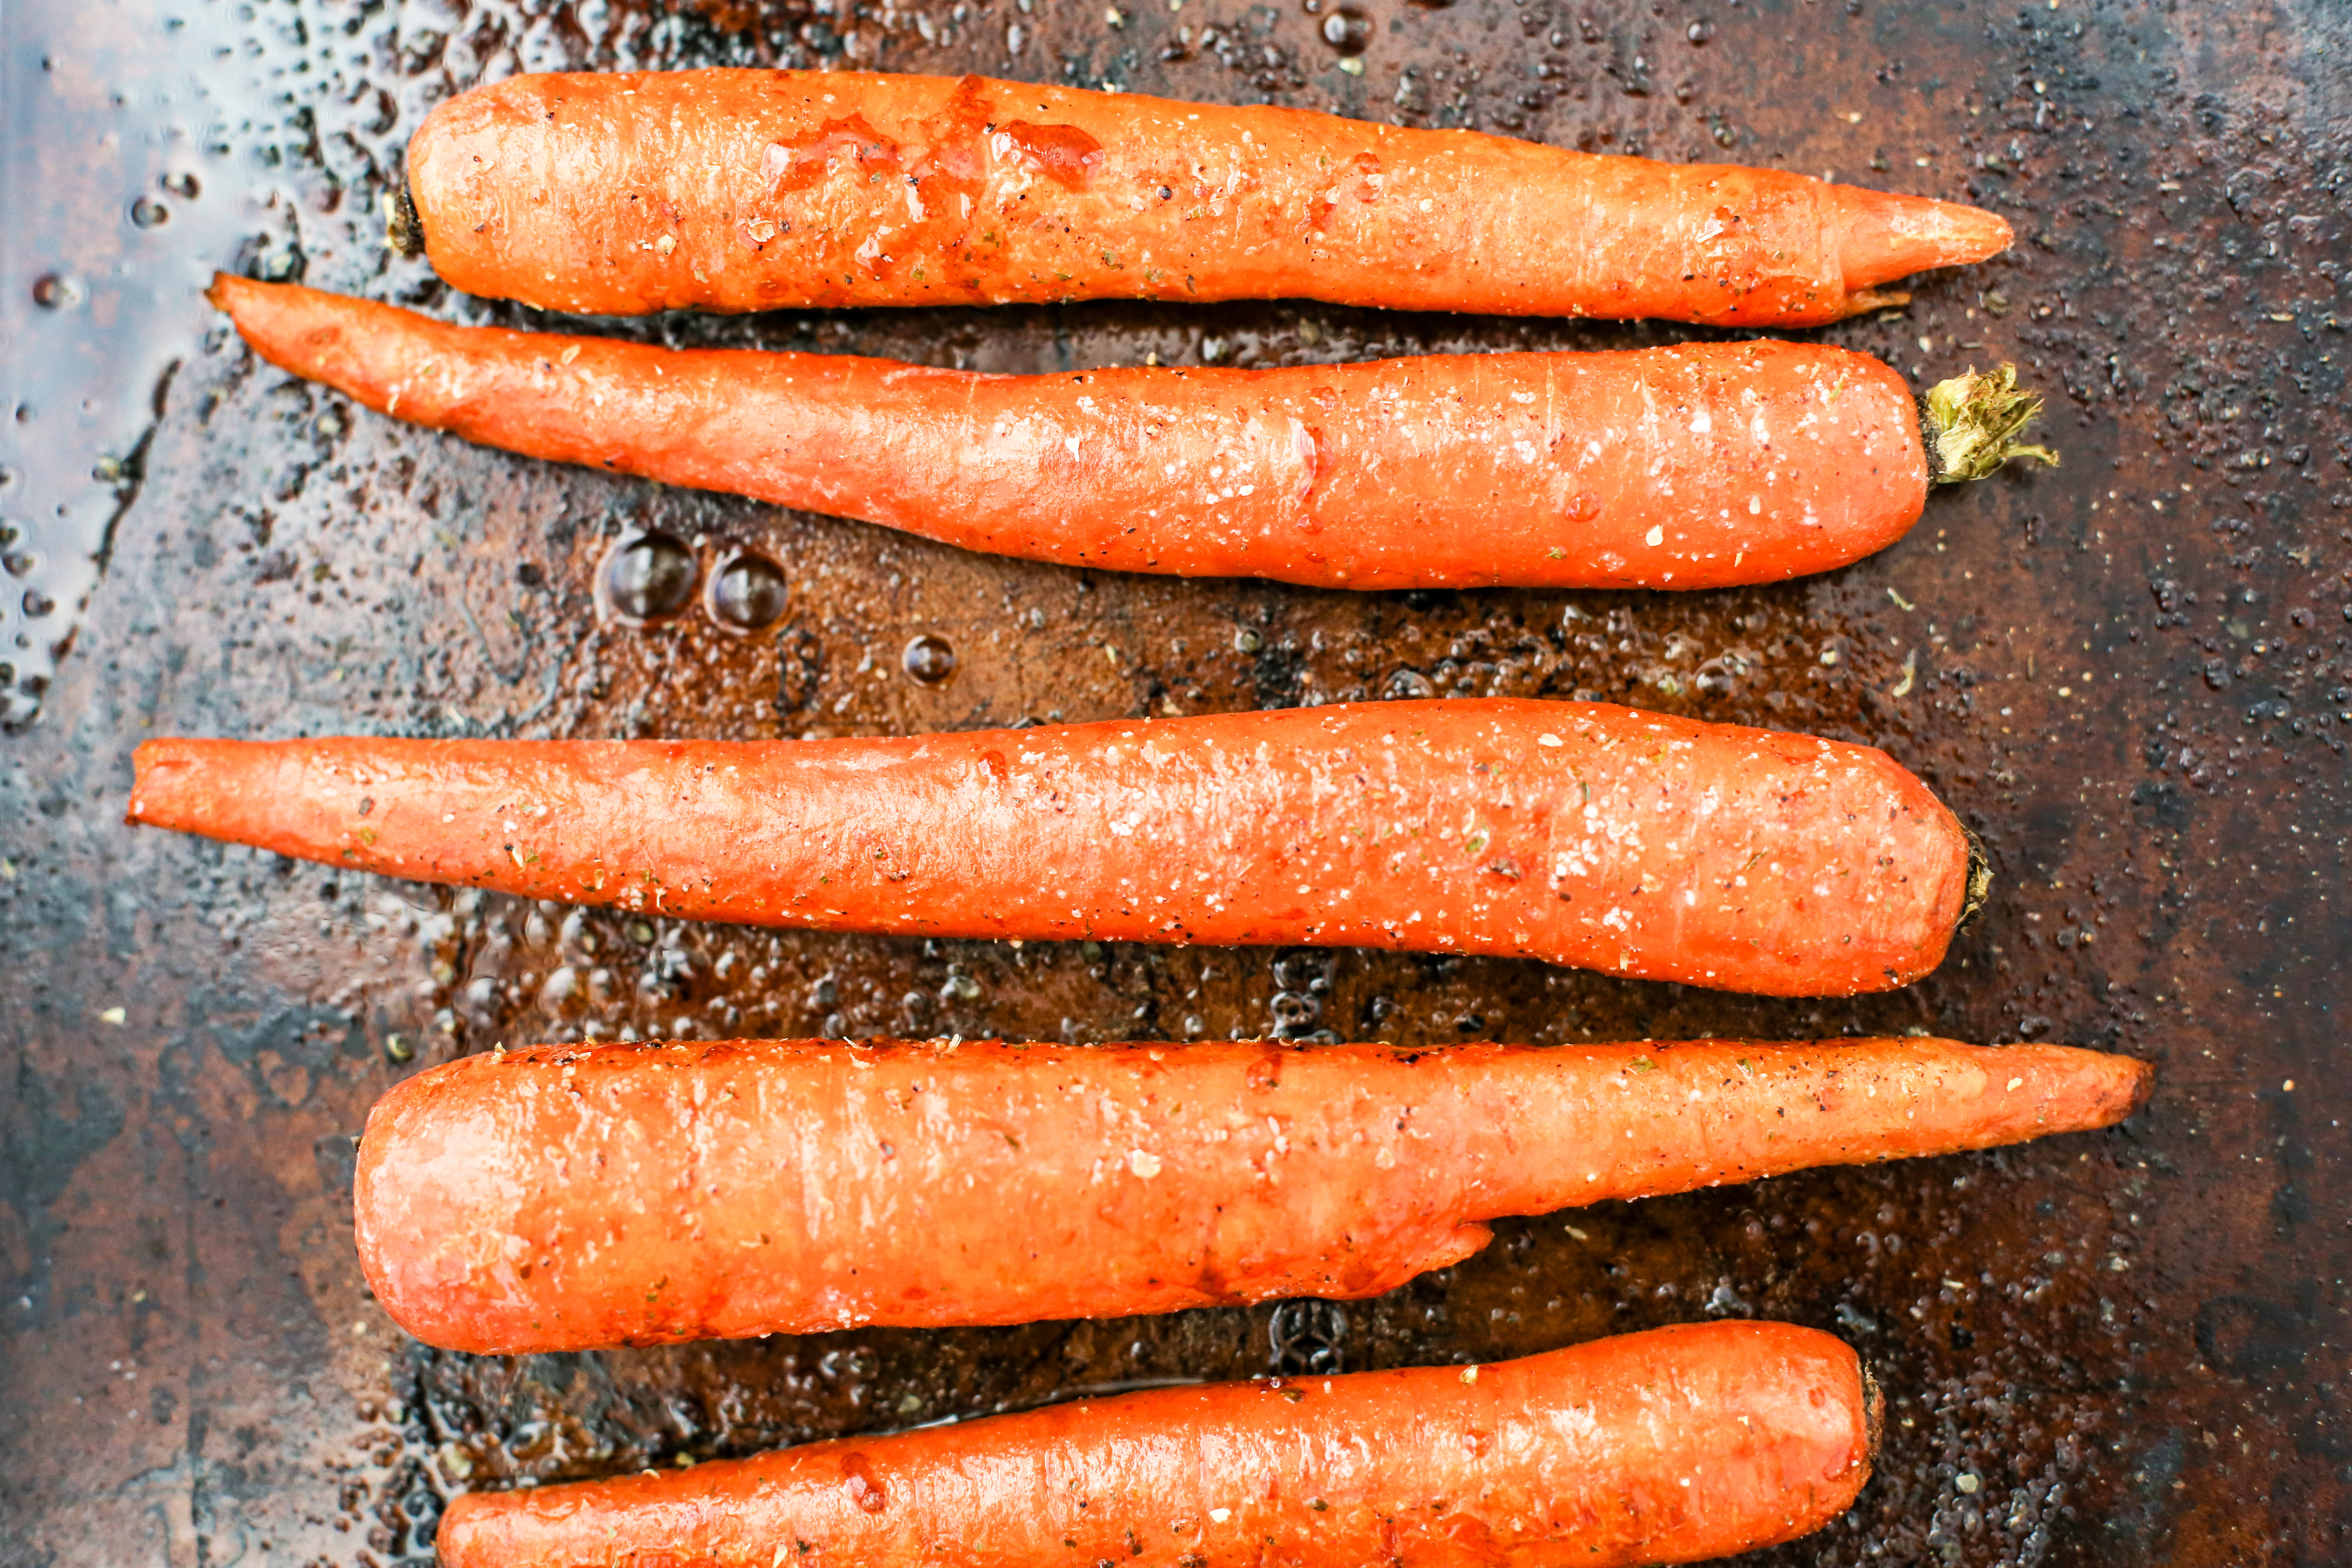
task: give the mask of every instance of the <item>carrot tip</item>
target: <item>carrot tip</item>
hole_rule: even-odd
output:
[[[1979,374],[1971,369],[1931,387],[1921,402],[1924,433],[1937,483],[1957,483],[1986,479],[2013,459],[2032,458],[2054,467],[2060,462],[2056,452],[2019,439],[2042,409],[2041,395],[2017,389],[2015,364],[2005,363],[1993,372]]]

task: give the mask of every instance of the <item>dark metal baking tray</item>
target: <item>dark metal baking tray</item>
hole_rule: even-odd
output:
[[[663,9],[609,0],[13,0],[5,9],[5,587],[0,801],[0,1562],[9,1566],[419,1561],[449,1492],[703,1459],[1160,1380],[1502,1357],[1645,1325],[1727,1314],[1785,1317],[1848,1336],[1891,1398],[1880,1470],[1848,1519],[1769,1561],[1852,1563],[2325,1563],[2348,1561],[2344,1340],[2347,734],[2352,734],[2352,464],[2344,383],[2352,23],[2337,3],[1896,5],[1888,0],[1366,0],[714,4]],[[399,426],[255,364],[194,296],[216,265],[492,321],[539,320],[452,296],[384,246],[380,201],[420,114],[448,91],[511,69],[722,63],[967,70],[1500,131],[1603,152],[1759,162],[1997,206],[2020,242],[1994,264],[1921,279],[1911,306],[1822,332],[1926,380],[2006,359],[2047,393],[2064,465],[1938,496],[1911,539],[1846,573],[1770,589],[1682,596],[1492,592],[1349,596],[1250,584],[1118,578],[967,556],[869,528],[531,463]],[[1415,1041],[1922,1031],[2098,1045],[2159,1064],[2154,1104],[2112,1133],[1507,1223],[1482,1255],[1376,1301],[967,1332],[871,1332],[505,1362],[433,1353],[404,1340],[362,1291],[348,1229],[352,1135],[385,1084],[454,1054],[586,1026],[614,1033],[985,1033],[1070,1039],[1330,1033]],[[1391,955],[919,942],[679,926],[380,881],[121,826],[131,745],[160,732],[758,736],[864,733],[1433,693],[1581,695],[1880,743],[1928,779],[1991,847],[1994,900],[1930,981],[1856,1002],[1767,1002],[1494,962]],[[1423,317],[1279,304],[681,319],[601,329],[1013,370],[1142,362],[1268,364],[1445,350],[1649,344],[1685,329]],[[698,609],[648,631],[598,619],[592,580],[612,540],[639,528],[782,563],[791,599],[778,626],[738,639]],[[910,680],[901,650],[922,635],[953,648],[950,679]]]

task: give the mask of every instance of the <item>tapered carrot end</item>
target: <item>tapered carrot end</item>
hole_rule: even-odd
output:
[[[2095,1130],[2120,1123],[2144,1106],[2153,1093],[2154,1073],[2149,1064],[2126,1057],[2069,1047],[2018,1045],[1993,1048],[1985,1054],[1990,1070],[1996,1075],[2005,1073],[2003,1097],[2013,1095],[2032,1106],[2036,1124],[2033,1135]]]
[[[273,336],[270,327],[309,291],[293,285],[268,283],[217,271],[205,295],[210,304],[228,316],[242,336],[267,353],[267,340]]]
[[[1999,216],[1979,208],[1926,198],[1841,185],[1833,187],[1838,205],[1839,257],[1845,288],[1851,295],[1864,295],[1881,284],[1931,268],[1979,262],[2005,250],[2012,239],[2011,226]]]
[[[134,779],[124,818],[127,825],[176,827],[177,792],[174,788],[191,743],[174,738],[142,742],[133,752]]]

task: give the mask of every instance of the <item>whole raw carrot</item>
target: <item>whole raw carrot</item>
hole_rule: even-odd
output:
[[[1094,1568],[1105,1562],[1147,1568],[1357,1568],[1377,1563],[1423,1568],[1599,1568],[1701,1561],[1794,1539],[1823,1525],[1851,1504],[1869,1473],[1878,1410],[1853,1352],[1824,1332],[1777,1322],[1718,1322],[1633,1333],[1514,1361],[1149,1391],[882,1436],[839,1439],[678,1471],[454,1500],[436,1542],[445,1568],[670,1563],[749,1568],[810,1562],[874,1568]]]
[[[1591,704],[1488,700],[1386,703],[912,737],[794,742],[149,741],[138,749],[129,818],[388,875],[689,918],[929,936],[1355,945],[1527,956],[1641,977],[1774,994],[1843,994],[1902,985],[1936,966],[1973,894],[1969,837],[1924,785],[1875,749]]]
[[[1525,315],[1654,317],[1723,324],[1815,325],[1899,300],[1877,288],[1921,269],[1984,259],[2010,242],[2008,224],[1976,208],[1835,185],[1780,171],[1592,156],[1467,132],[1417,131],[1270,107],[1239,108],[991,80],[846,72],[708,71],[519,76],[468,90],[436,108],[408,144],[409,187],[431,262],[457,289],[560,310],[624,315],[682,307],[734,311],[810,306],[940,305],[1130,297],[1196,300],[1303,297],[1356,305]]]
[[[1956,419],[1923,418],[1901,378],[1876,360],[1828,346],[1774,342],[1687,345],[1615,353],[1450,356],[1273,370],[1128,368],[1029,377],[979,374],[839,355],[671,350],[605,339],[457,327],[387,305],[220,275],[210,294],[264,359],[398,417],[514,451],[878,522],[967,548],[1073,565],[1192,575],[1250,575],[1329,587],[1513,586],[1704,588],[1773,581],[1841,566],[1894,542],[1920,516],[1929,479],[1977,477],[2019,448],[1946,472],[1948,437],[1993,406],[1983,395],[1960,398]]]
[[[1369,1298],[1480,1249],[1492,1219],[1745,1181],[1802,1168],[1952,1152],[2111,1124],[2140,1103],[2150,1074],[2129,1058],[2056,1047],[1982,1047],[1907,1037],[1783,1045],[1741,1042],[1414,1049],[1365,1044],[1307,1049],[1268,1042],[1104,1046],[740,1041],[540,1048],[465,1058],[397,1085],[371,1111],[353,1184],[357,1242],[370,1288],[402,1329],[439,1348],[498,1355],[868,1326],[938,1327],[1152,1313],[1297,1296]]]

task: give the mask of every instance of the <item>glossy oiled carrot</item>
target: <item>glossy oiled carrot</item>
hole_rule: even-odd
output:
[[[1600,1568],[1702,1561],[1790,1540],[1819,1528],[1849,1506],[1870,1472],[1877,1403],[1851,1349],[1822,1332],[1779,1322],[1729,1322],[1657,1329],[1507,1362],[1150,1391],[884,1436],[839,1439],[681,1471],[455,1500],[436,1542],[445,1568],[671,1563],[747,1568],[808,1563],[877,1568],[1094,1568],[1105,1562],[1147,1568],[1360,1568],[1370,1563],[1424,1568]]]
[[[510,450],[879,522],[968,548],[1074,565],[1192,575],[1250,575],[1331,587],[1480,586],[1704,588],[1773,581],[1843,565],[1895,542],[1920,515],[1930,476],[1919,408],[1899,376],[1877,361],[1832,347],[1777,342],[1687,345],[1617,353],[1470,355],[1266,370],[1131,368],[1034,376],[985,375],[838,355],[669,350],[609,340],[450,326],[392,306],[221,276],[211,293],[264,359],[399,417]]]
[[[708,70],[654,74],[524,75],[471,89],[436,107],[408,144],[409,185],[430,260],[458,289],[566,311],[626,315],[678,307],[732,311],[808,306],[964,304],[1129,297],[1201,300],[1299,297],[1358,305],[1528,315],[1655,317],[1724,324],[1815,325],[1892,300],[1877,286],[1928,268],[1983,259],[2007,246],[2009,226],[1979,209],[1836,185],[1779,171],[1592,156],[1472,132],[1417,131],[1270,107],[1236,108],[992,80],[846,72]]]
[[[1775,994],[1843,994],[1905,984],[1938,963],[1973,891],[1969,836],[1923,784],[1875,749],[1590,704],[1490,700],[1387,703],[913,737],[798,742],[149,741],[138,749],[130,818],[363,870],[697,919],[937,936],[1349,945],[1520,955],[1643,977]]]
[[[2129,1113],[2147,1089],[2148,1069],[2129,1058],[2056,1047],[1981,1047],[1908,1037],[1785,1045],[1728,1042],[1412,1050],[1368,1044],[1307,1049],[1268,1042],[1106,1046],[743,1041],[540,1048],[463,1058],[399,1084],[371,1112],[354,1181],[357,1246],[374,1296],[407,1332],[442,1349],[504,1354],[880,1325],[937,1327],[1163,1312],[1296,1296],[1369,1298],[1480,1249],[1494,1218],[1755,1179],[1800,1168],[1951,1152],[2110,1124]]]

